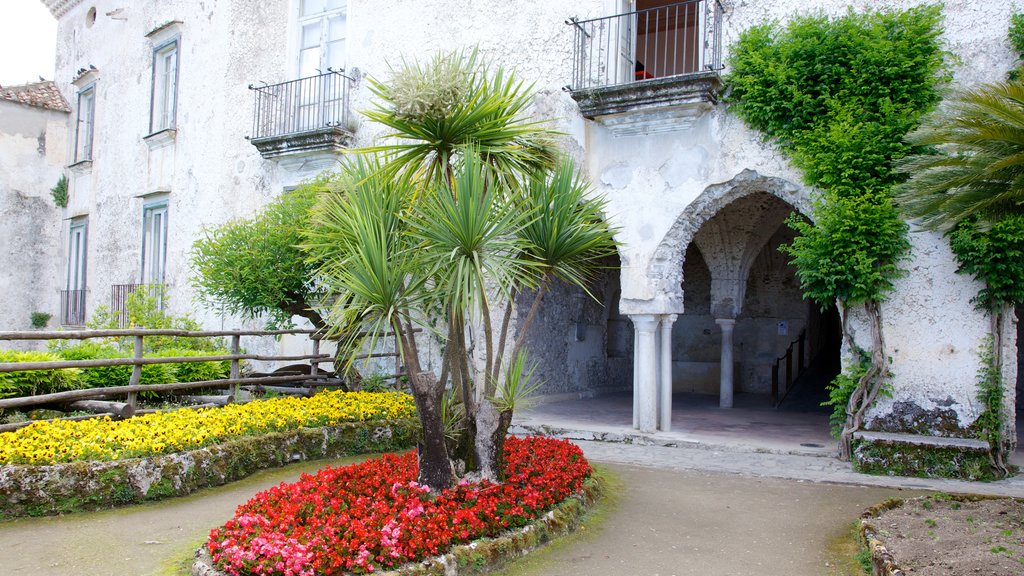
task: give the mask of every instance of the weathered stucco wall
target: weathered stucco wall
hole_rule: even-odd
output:
[[[564,133],[563,146],[581,161],[598,194],[609,200],[607,215],[621,242],[621,280],[605,302],[619,302],[616,312],[605,312],[603,334],[589,331],[599,324],[596,311],[582,341],[575,342],[578,312],[573,295],[559,294],[532,341],[542,347],[557,337],[558,344],[545,350],[549,391],[573,391],[628,382],[632,369],[607,360],[632,352],[631,332],[622,314],[686,313],[674,332],[703,363],[714,364],[717,329],[710,310],[690,319],[683,287],[684,254],[701,227],[732,201],[766,191],[807,215],[811,197],[799,174],[778,151],[719,104],[685,130],[635,136],[616,136],[600,124],[583,119],[575,102],[562,88],[572,81],[572,28],[564,23],[569,16],[584,18],[619,13],[619,2],[600,0],[565,3],[446,0],[350,0],[346,48],[349,73],[358,79],[368,75],[383,79],[404,60],[427,58],[439,49],[476,48],[495,65],[510,67],[540,92],[533,109]],[[193,309],[186,252],[203,227],[252,213],[304,173],[266,160],[245,139],[252,127],[253,96],[247,85],[295,78],[297,0],[252,3],[239,0],[112,2],[81,2],[60,19],[56,79],[73,106],[76,93],[70,82],[80,68],[98,68],[95,157],[90,167],[76,171],[68,215],[89,214],[90,310],[108,302],[109,285],[139,281],[142,195],[165,190],[170,202],[167,274],[173,311]],[[888,414],[899,400],[919,399],[929,407],[948,402],[962,426],[970,422],[977,349],[988,320],[968,304],[976,285],[955,273],[955,265],[942,238],[914,235],[915,259],[883,312],[894,363],[895,398],[880,405],[874,416]],[[946,45],[955,55],[955,82],[967,84],[1000,79],[1013,62],[1005,37],[1012,3],[951,0],[944,4]],[[151,152],[143,140],[148,131],[152,46],[145,34],[173,19],[181,22],[177,132],[171,152]],[[740,312],[736,332],[748,363],[759,363],[778,351],[777,321],[789,321],[791,336],[809,316],[794,301],[792,286],[770,287],[745,283],[752,311]],[[851,9],[906,8],[920,2],[894,0],[843,2],[836,0],[760,2],[736,0],[728,3],[723,25],[725,50],[750,25],[813,11],[836,15]],[[357,112],[372,105],[366,81],[357,81],[350,103]],[[775,253],[754,269],[785,284]],[[364,122],[356,131],[356,144],[371,144],[383,131]],[[209,310],[201,316],[209,327],[246,325]],[[764,389],[761,371],[740,369],[756,392]],[[606,375],[582,368],[604,354]],[[95,6],[97,21],[89,27],[84,15]],[[777,299],[787,303],[776,310],[761,305]]]
[[[62,242],[61,209],[55,206],[49,191],[61,176],[65,162],[66,113],[0,100],[0,220],[0,271],[0,292],[3,296],[3,304],[0,308],[0,330],[22,330],[30,328],[30,314],[37,311],[53,315],[49,326],[56,326],[60,312],[59,291],[63,286],[61,272],[63,268],[58,249]]]

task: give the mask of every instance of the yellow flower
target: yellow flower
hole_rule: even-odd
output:
[[[379,393],[326,391],[309,398],[280,398],[226,406],[222,408],[193,410],[185,409],[149,414],[115,422],[108,417],[81,421],[37,422],[13,432],[0,433],[0,463],[21,463],[44,464],[82,460],[109,460],[193,449],[243,435],[258,435],[271,431],[323,426],[344,422],[380,419],[412,418],[416,411],[410,395],[395,392]]]

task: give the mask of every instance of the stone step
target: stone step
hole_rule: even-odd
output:
[[[855,440],[889,444],[899,444],[943,448],[953,448],[968,451],[987,452],[989,448],[988,443],[979,439],[969,438],[929,436],[913,434],[864,431],[857,431],[853,436]]]

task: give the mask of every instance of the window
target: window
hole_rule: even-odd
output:
[[[62,292],[61,305],[61,324],[68,326],[79,326],[84,324],[85,314],[86,273],[87,235],[87,221],[83,218],[71,221],[69,232],[68,265],[66,290]]]
[[[145,204],[143,212],[142,267],[142,273],[141,284],[163,284],[164,280],[167,248],[167,217],[168,205],[166,199]]]
[[[347,17],[347,0],[301,0],[299,19],[299,77],[303,78],[327,72],[327,68],[339,69],[344,67]]]
[[[151,102],[150,134],[175,127],[176,100],[178,62],[178,41],[176,39],[159,46],[154,50],[153,63],[153,78]]]
[[[95,103],[95,85],[90,85],[80,91],[78,96],[77,117],[77,124],[75,136],[75,149],[74,162],[80,162],[92,159]]]

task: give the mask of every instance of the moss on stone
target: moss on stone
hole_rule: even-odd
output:
[[[418,428],[418,422],[410,420],[343,423],[337,426],[272,433],[260,436],[239,438],[188,452],[108,462],[77,462],[46,466],[0,465],[0,518],[50,515],[105,508],[184,495],[205,487],[220,485],[243,478],[261,469],[281,466],[293,461],[343,457],[362,453],[395,451],[410,448]]]
[[[854,470],[867,474],[932,478],[947,478],[977,481],[991,481],[995,478],[986,453],[952,447],[939,447],[904,444],[892,444],[859,440],[854,443],[853,464]]]

